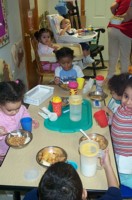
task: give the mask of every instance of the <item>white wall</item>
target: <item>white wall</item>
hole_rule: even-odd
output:
[[[20,21],[19,9],[18,0],[7,0],[7,11],[8,15],[7,16],[7,20],[9,32],[9,43],[3,47],[1,48],[0,49],[0,58],[1,58],[7,62],[10,66],[13,71],[13,66],[14,64],[12,59],[11,50],[12,45],[16,42],[20,40],[21,40],[22,36]]]

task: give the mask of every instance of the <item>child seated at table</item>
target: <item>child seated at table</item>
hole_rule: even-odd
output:
[[[20,120],[24,117],[28,117],[30,116],[25,106],[23,105],[22,104],[23,97],[25,89],[25,86],[21,80],[17,79],[16,81],[0,82],[0,165],[1,165],[7,152],[9,147],[5,142],[5,138],[7,134],[8,133],[12,131],[17,130],[21,128]],[[36,128],[37,128],[39,124],[38,123],[36,120],[33,120],[33,127]]]
[[[69,19],[64,18],[60,23],[60,29],[61,27],[60,31],[60,35],[73,35],[77,33],[79,33],[77,34],[81,33],[81,31],[79,28],[78,30],[74,28],[71,28],[71,23]],[[92,57],[91,59],[90,52],[90,45],[89,47],[88,43],[80,43],[80,44],[82,48],[84,57],[83,59],[83,63],[88,64],[90,64],[94,63],[94,59]]]
[[[87,192],[83,187],[82,182],[77,172],[70,164],[63,162],[59,162],[50,166],[46,171],[42,177],[39,184],[38,189],[35,189],[27,193],[25,197],[24,196],[24,200],[61,200],[82,200],[80,199],[86,200],[87,198]],[[111,164],[108,151],[107,149],[104,153],[105,153],[104,157],[101,160],[101,164],[104,168],[108,184],[108,189],[104,195],[97,199],[103,200],[107,199],[116,200],[122,200],[118,184],[114,173]],[[96,182],[95,184],[95,189],[96,187]]]
[[[53,35],[52,31],[46,28],[43,28],[41,29],[34,34],[39,43],[38,44],[38,52],[39,56],[49,55],[50,54],[55,53],[55,51],[59,48],[55,45],[53,45]],[[48,63],[51,61],[41,61],[42,67],[44,70],[48,70],[51,69],[51,71],[55,71],[55,69],[58,65],[59,64],[55,62],[51,63]]]
[[[61,49],[57,50],[55,54],[56,54],[56,58],[60,66],[58,66],[55,70],[55,77],[54,81],[56,85],[57,84],[62,83],[60,82],[67,83],[69,81],[75,81],[77,77],[84,77],[84,75],[80,67],[81,66],[79,66],[75,64],[73,64],[74,55],[74,51],[71,49],[67,47],[62,47]]]
[[[113,75],[108,81],[108,88],[112,97],[109,102],[107,107],[104,107],[104,109],[107,113],[109,116],[109,125],[111,125],[112,121],[113,114],[115,113],[117,109],[121,104],[121,100],[123,93],[125,83],[129,75],[128,73],[124,73],[117,75]]]

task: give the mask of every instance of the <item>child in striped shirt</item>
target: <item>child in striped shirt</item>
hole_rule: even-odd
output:
[[[118,108],[114,115],[113,114],[111,129],[111,133],[114,149],[116,157],[117,164],[120,178],[121,184],[122,184],[131,188],[132,188],[132,75],[127,75],[127,79],[123,87],[123,94],[121,100],[121,104]]]

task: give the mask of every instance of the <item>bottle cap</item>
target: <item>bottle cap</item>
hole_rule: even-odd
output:
[[[96,75],[96,80],[104,80],[104,76],[100,75],[98,75],[97,77]]]

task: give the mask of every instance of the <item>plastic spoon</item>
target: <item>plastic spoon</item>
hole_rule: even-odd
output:
[[[56,121],[58,117],[56,113],[54,112],[50,112],[45,106],[44,108],[43,106],[42,111],[48,115],[50,121]]]
[[[84,136],[90,141],[91,141],[90,137],[81,129],[80,128],[80,132],[83,133]]]

